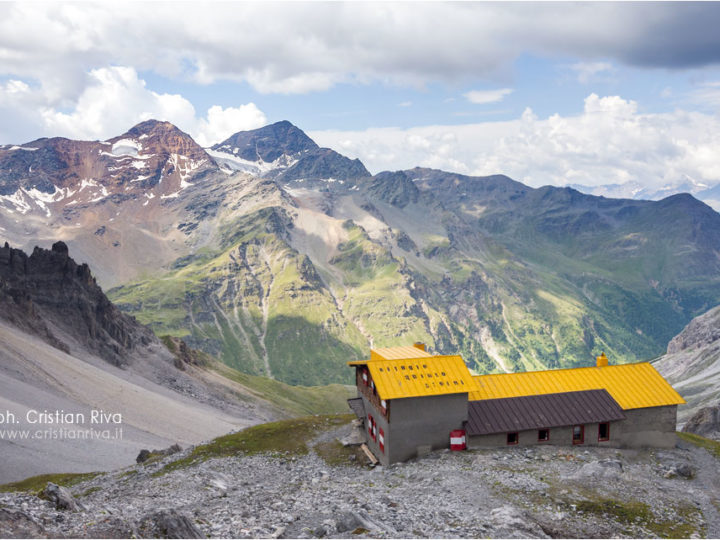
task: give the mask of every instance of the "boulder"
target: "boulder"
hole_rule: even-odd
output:
[[[54,504],[57,509],[60,510],[78,511],[78,505],[69,490],[63,486],[59,486],[49,481],[42,494],[47,499]]]
[[[173,509],[163,510],[147,516],[142,519],[140,525],[140,533],[147,538],[168,538],[172,539],[185,538],[190,538],[194,539],[206,537],[197,527],[191,519]]]
[[[159,450],[152,450],[142,449],[136,458],[136,462],[139,464],[145,462],[153,457],[162,457],[174,454],[180,452],[182,449],[177,443],[165,449]]]

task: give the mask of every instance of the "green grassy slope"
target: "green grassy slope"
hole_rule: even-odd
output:
[[[267,208],[242,217],[234,223],[225,224],[221,246],[217,251],[177,262],[176,268],[165,274],[111,290],[108,295],[120,308],[131,313],[158,333],[181,337],[191,345],[216,355],[228,365],[250,374],[268,376],[293,384],[311,385],[320,382],[349,382],[351,373],[343,367],[346,361],[358,358],[364,353],[366,342],[358,330],[338,316],[332,296],[324,286],[308,258],[292,249],[277,228],[277,221],[286,219],[280,209]]]
[[[268,376],[292,385],[350,383],[352,374],[344,362],[367,355],[369,347],[425,342],[437,353],[461,353],[477,372],[538,369],[587,365],[603,350],[615,363],[655,358],[691,318],[720,302],[720,216],[694,199],[679,195],[660,202],[620,201],[587,196],[568,189],[542,188],[535,191],[503,177],[476,179],[434,171],[416,170],[375,178],[367,188],[340,196],[352,198],[351,220],[340,209],[331,211],[343,239],[323,253],[307,252],[292,237],[298,207],[278,194],[270,206],[224,215],[216,232],[217,246],[177,261],[169,271],[110,291],[110,299],[158,331],[180,337],[247,374]],[[387,232],[365,230],[357,223],[382,222]],[[331,207],[337,195],[321,190],[315,193]]]

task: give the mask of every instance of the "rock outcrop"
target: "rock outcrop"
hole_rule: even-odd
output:
[[[126,363],[129,355],[132,351],[157,339],[150,329],[138,323],[134,317],[124,314],[113,305],[96,282],[87,264],[78,264],[70,257],[67,245],[63,242],[56,242],[50,251],[37,247],[29,257],[21,250],[12,248],[6,243],[0,250],[0,316],[19,327],[36,335],[67,353],[70,346],[65,341],[67,336],[111,363],[120,366]]]
[[[685,424],[681,431],[697,434],[709,438],[720,440],[720,402],[712,406],[703,408],[697,411]]]
[[[687,400],[687,405],[681,405],[678,410],[678,418],[680,426],[687,422],[691,432],[707,436],[713,429],[709,411],[701,412],[706,408],[717,408],[720,385],[720,305],[695,318],[676,336],[669,343],[667,353],[652,363],[656,368],[675,388]],[[715,424],[717,431],[720,432],[720,424]],[[697,417],[691,424],[690,420]],[[698,428],[702,431],[693,431]]]
[[[174,510],[163,510],[147,516],[140,524],[140,532],[147,538],[164,538],[175,539],[190,538],[194,539],[205,538],[205,536],[195,525],[192,520]]]
[[[695,318],[684,328],[682,332],[673,338],[669,343],[667,349],[668,355],[709,345],[720,339],[720,305],[700,316]]]

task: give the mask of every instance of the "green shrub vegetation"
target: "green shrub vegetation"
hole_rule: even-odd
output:
[[[29,492],[36,493],[42,491],[47,485],[49,481],[60,486],[71,487],[75,485],[91,479],[101,474],[100,472],[93,472],[91,473],[69,473],[47,474],[30,477],[23,480],[2,485],[0,485],[0,492]]]
[[[220,363],[214,362],[211,368],[222,375],[242,385],[249,390],[258,398],[268,401],[280,409],[289,416],[302,416],[320,414],[335,414],[342,413],[348,410],[347,399],[355,397],[356,393],[355,387],[336,384],[321,386],[294,386],[269,378],[245,374]]]
[[[684,432],[677,432],[677,436],[682,439],[697,446],[704,448],[712,455],[720,459],[720,442],[700,436],[696,434]]]
[[[702,516],[697,509],[689,506],[684,506],[674,509],[676,514],[683,519],[658,519],[646,503],[635,501],[621,501],[610,499],[599,499],[597,500],[580,501],[576,503],[576,511],[599,515],[608,516],[617,521],[629,526],[638,525],[650,531],[659,538],[688,538],[698,532],[702,532],[702,528],[699,524],[702,520]],[[626,533],[632,535],[633,531],[629,529]]]
[[[170,463],[154,474],[159,476],[171,471],[188,467],[193,464],[213,458],[226,457],[239,454],[248,455],[263,453],[274,455],[286,455],[295,456],[304,455],[309,452],[308,443],[319,433],[331,428],[347,424],[353,419],[355,415],[320,415],[274,422],[253,426],[236,433],[229,434],[215,439],[209,443],[195,447],[187,457],[179,459]]]

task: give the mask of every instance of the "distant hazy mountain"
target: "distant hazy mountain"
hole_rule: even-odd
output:
[[[422,341],[438,352],[461,353],[479,371],[530,369],[588,364],[602,350],[617,362],[653,358],[692,318],[720,302],[720,215],[690,195],[676,195],[657,201],[601,198],[567,188],[531,188],[504,176],[471,177],[424,168],[370,175],[362,163],[318,146],[289,121],[237,134],[207,150],[169,124],[150,121],[106,142],[87,143],[53,139],[0,148],[0,236],[24,247],[63,239],[77,257],[89,263],[118,306],[162,334],[173,334],[249,373],[267,375],[286,382],[306,384],[350,380],[345,361],[366,355],[369,347]]]
[[[638,200],[659,200],[675,194],[688,193],[712,207],[716,210],[720,210],[720,183],[706,184],[686,176],[679,181],[664,185],[658,188],[645,186],[637,182],[632,181],[621,184],[612,184],[596,186],[588,186],[577,184],[572,184],[568,186],[584,193],[611,198],[624,198]]]

